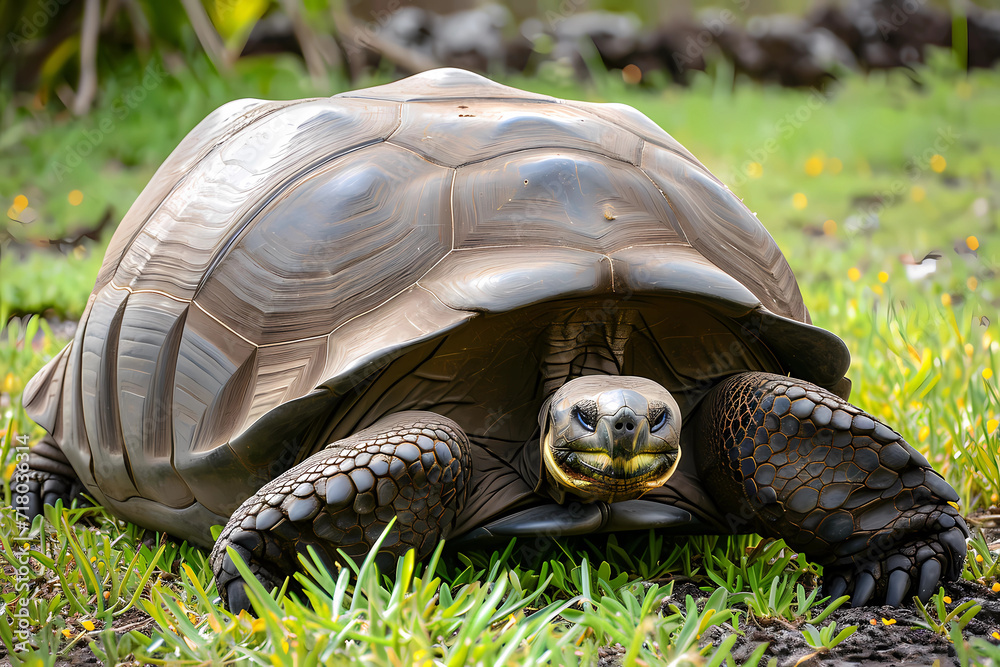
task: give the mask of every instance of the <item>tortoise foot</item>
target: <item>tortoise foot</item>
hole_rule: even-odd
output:
[[[364,559],[394,517],[396,522],[383,540],[376,562],[383,570],[410,549],[416,549],[418,558],[431,554],[439,539],[447,536],[466,497],[471,469],[468,441],[463,431],[451,420],[429,412],[404,412],[385,418],[366,430],[333,444],[265,485],[236,511],[217,541],[210,560],[222,598],[232,611],[250,607],[244,583],[226,548],[233,547],[268,591],[300,569],[298,557],[311,547],[329,570],[344,556],[356,560]]]
[[[84,487],[50,436],[46,436],[30,450],[27,470],[23,469],[23,463],[18,466],[13,477],[11,487],[13,491],[12,503],[15,509],[30,521],[43,512],[44,505],[55,505],[60,499],[67,508],[75,500],[79,503],[85,502],[83,495]]]
[[[824,571],[824,593],[835,598],[846,594],[851,595],[851,606],[862,606],[874,600],[884,600],[886,605],[898,606],[915,595],[925,603],[942,582],[959,578],[966,554],[965,527],[947,521],[941,522],[939,518],[928,523],[933,535],[915,538],[911,535],[899,537],[888,531],[876,536],[871,549],[847,562],[828,566]]]
[[[700,475],[716,489],[728,510],[734,532],[756,532],[780,538],[825,567],[825,590],[831,595],[851,594],[854,606],[883,600],[894,607],[902,603],[908,594],[927,599],[939,583],[959,577],[966,553],[967,526],[954,505],[959,496],[926,460],[892,429],[832,393],[802,380],[762,373],[745,373],[726,380],[708,398],[699,418],[700,437],[707,445],[698,451]]]

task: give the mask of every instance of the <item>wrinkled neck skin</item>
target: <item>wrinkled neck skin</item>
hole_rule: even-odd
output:
[[[637,313],[633,310],[602,311],[595,313],[577,313],[577,318],[567,322],[554,323],[547,332],[546,352],[543,357],[540,370],[544,383],[543,389],[547,403],[556,391],[571,380],[590,375],[621,376],[625,347],[633,330]]]

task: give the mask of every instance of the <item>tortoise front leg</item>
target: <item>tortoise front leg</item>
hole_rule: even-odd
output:
[[[897,607],[908,591],[926,601],[941,581],[958,578],[966,553],[967,524],[950,502],[958,501],[957,494],[918,452],[887,426],[828,391],[805,381],[766,373],[746,373],[730,377],[705,398],[697,424],[698,468],[703,480],[718,491],[724,509],[731,508],[736,530],[745,518],[743,531],[779,537],[824,566],[825,591],[835,597],[851,592],[853,605],[865,605],[873,596]]]
[[[242,579],[225,548],[233,546],[268,591],[299,569],[298,553],[306,554],[310,544],[331,568],[341,549],[352,558],[364,558],[394,515],[398,519],[380,548],[390,561],[415,548],[419,559],[430,554],[440,539],[447,537],[468,493],[471,461],[467,436],[454,421],[433,413],[412,411],[393,414],[350,437],[334,443],[264,486],[239,507],[221,534],[210,557],[221,597],[233,612],[250,607]]]

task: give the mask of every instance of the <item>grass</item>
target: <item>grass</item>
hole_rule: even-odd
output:
[[[539,562],[527,562],[516,545],[495,554],[436,554],[429,564],[403,560],[395,573],[377,573],[372,563],[303,579],[304,599],[252,592],[257,618],[221,610],[204,551],[151,535],[96,508],[51,510],[29,527],[9,509],[11,490],[5,483],[0,522],[2,553],[0,637],[13,664],[52,664],[84,646],[109,664],[135,661],[159,664],[338,664],[361,660],[381,664],[591,664],[610,650],[624,664],[756,664],[764,650],[740,652],[738,644],[751,628],[775,622],[790,627],[818,652],[829,652],[856,631],[829,618],[840,603],[817,594],[818,569],[775,542],[706,536],[674,541],[643,534],[561,544],[557,553]],[[696,79],[691,89],[637,90],[608,75],[585,90],[555,69],[515,85],[569,97],[620,101],[637,106],[686,145],[758,212],[795,270],[815,323],[839,333],[852,351],[853,401],[899,430],[958,489],[963,513],[990,507],[1000,500],[1000,422],[997,246],[1000,203],[993,180],[1000,161],[1000,73],[958,73],[943,54],[920,72],[848,77],[827,94],[731,84],[723,74]],[[0,204],[8,214],[8,239],[0,263],[0,321],[14,315],[0,339],[0,407],[4,437],[0,457],[6,481],[39,433],[20,407],[23,383],[66,342],[56,321],[80,316],[109,235],[42,250],[36,245],[93,228],[106,216],[118,221],[168,151],[207,111],[236,96],[291,97],[334,93],[342,83],[317,91],[288,59],[241,61],[239,75],[223,81],[198,62],[174,65],[137,107],[123,106],[143,69],[126,67],[91,116],[75,120],[20,104],[2,105],[6,130],[0,138]],[[962,660],[998,661],[1000,648],[962,632],[976,606],[948,606],[941,593],[924,610],[924,625],[951,638]],[[963,577],[990,587],[998,583],[998,556],[981,536],[973,541]],[[933,250],[940,254],[932,272],[922,274],[912,265]],[[686,581],[702,589],[696,597],[676,590]]]

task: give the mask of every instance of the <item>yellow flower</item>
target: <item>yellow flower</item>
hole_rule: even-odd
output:
[[[930,434],[930,430],[929,426],[924,425],[920,430],[918,436],[919,441],[923,442],[928,438]]]
[[[996,593],[1000,591],[1000,583],[996,582],[994,582],[991,587],[992,592]]]
[[[991,368],[985,368],[982,372],[982,377],[986,380],[988,380],[992,378],[993,374],[993,372]]]
[[[882,618],[882,623],[887,626],[892,625],[897,623],[896,619],[890,619]]]
[[[971,235],[966,238],[966,245],[970,250],[975,251],[979,248],[980,243],[977,237],[973,235]]]
[[[81,622],[81,624],[87,631],[91,631],[95,630],[95,626],[93,622],[89,620],[85,620]]]
[[[68,628],[64,628],[62,631],[63,636],[64,636],[68,638],[72,637],[72,632]]]
[[[19,392],[21,388],[19,380],[11,371],[4,378],[0,391],[11,394]]]
[[[805,163],[804,169],[806,174],[814,177],[819,175],[822,173],[824,165],[822,160],[818,157],[810,157]]]
[[[887,283],[889,279],[889,275],[886,271],[881,271],[878,275],[878,280],[882,283]]]
[[[963,348],[966,354],[966,355],[971,357],[974,351],[974,346],[970,343],[966,343]]]
[[[848,271],[848,277],[851,281],[855,282],[859,280],[861,276],[860,270],[855,267],[851,267]]]
[[[976,277],[971,276],[967,279],[966,283],[969,290],[972,291],[976,290],[978,286],[978,281]]]
[[[999,633],[996,631],[994,631],[991,636],[995,639],[1000,640],[1000,633]]]
[[[952,299],[949,293],[943,293],[941,296],[941,301],[944,306],[947,307],[951,306]]]
[[[73,206],[78,206],[82,202],[83,198],[83,193],[77,189],[73,189],[68,195],[68,199],[69,203]]]
[[[798,210],[802,210],[806,208],[808,204],[808,199],[804,193],[799,192],[794,194],[792,200],[792,204],[794,208]]]
[[[831,219],[827,219],[823,224],[823,230],[824,234],[828,236],[832,236],[836,233],[837,227],[837,222]]]
[[[757,162],[750,162],[747,168],[747,175],[751,178],[756,179],[762,177],[762,165]]]
[[[930,165],[931,169],[937,173],[942,173],[945,169],[947,164],[945,158],[939,154],[936,154],[930,158]]]
[[[28,206],[29,202],[28,198],[22,194],[20,194],[15,197],[13,204],[13,208],[15,213],[19,213],[23,211]]]
[[[872,286],[872,291],[876,294],[880,296],[884,295],[884,291],[881,285],[877,284]]]
[[[952,598],[951,600],[950,596],[945,596],[943,599],[943,601],[947,604],[951,604],[952,602]]]
[[[910,196],[913,201],[918,203],[922,201],[926,198],[926,192],[923,187],[918,185],[914,185],[911,189]]]
[[[987,420],[987,432],[992,433],[997,430],[998,427],[1000,427],[1000,420],[995,418],[991,418]]]

